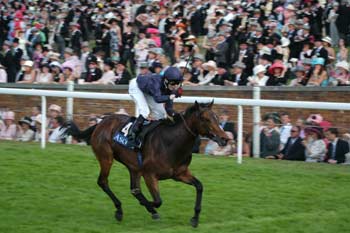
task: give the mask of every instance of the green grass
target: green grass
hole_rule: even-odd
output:
[[[193,214],[195,192],[193,187],[169,180],[160,182],[160,187],[163,203],[159,211],[161,221],[153,221],[146,211],[130,193],[128,173],[123,165],[115,163],[110,176],[111,187],[123,203],[124,217],[122,223],[114,220],[114,208],[111,201],[99,188],[96,183],[99,167],[89,147],[61,145],[48,145],[47,150],[41,150],[38,144],[27,144],[12,142],[0,142],[0,233],[52,233],[73,233],[146,232],[178,233],[187,232],[245,232],[249,233],[260,232],[292,232],[332,232],[350,232],[350,184],[350,167],[280,161],[271,161],[256,159],[245,159],[243,165],[236,165],[234,158],[216,158],[195,155],[191,167],[192,172],[202,181],[204,188],[202,211],[199,228],[192,229],[188,221]],[[150,196],[143,185],[144,193]]]

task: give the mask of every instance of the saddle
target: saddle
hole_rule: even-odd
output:
[[[127,121],[121,129],[121,130],[116,132],[113,137],[114,142],[115,142],[131,150],[134,150],[140,148],[141,151],[144,139],[146,138],[147,134],[153,130],[162,123],[162,120],[152,121],[145,121],[143,125],[140,133],[138,134],[136,144],[131,142],[130,141],[128,135],[129,135],[129,131],[137,118],[133,117],[128,121]]]

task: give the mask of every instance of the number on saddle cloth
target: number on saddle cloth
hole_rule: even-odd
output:
[[[131,119],[126,123],[120,131],[116,132],[115,136],[113,138],[114,141],[119,144],[129,149],[133,150],[135,149],[135,141],[134,143],[130,142],[129,137],[128,139],[129,132],[133,125],[135,121],[135,117]],[[137,139],[135,140],[139,140],[136,143],[140,145],[145,137],[150,132],[155,128],[162,122],[160,121],[150,121],[146,120],[144,123],[140,133],[139,132]]]

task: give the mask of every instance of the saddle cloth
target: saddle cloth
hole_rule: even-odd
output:
[[[116,132],[113,137],[114,142],[115,142],[131,150],[135,150],[135,144],[130,142],[128,137],[129,133],[129,131],[134,123],[136,119],[135,117],[131,117],[124,125],[121,129],[121,130]],[[158,121],[145,121],[142,127],[141,131],[138,135],[136,140],[138,140],[136,144],[140,144],[142,145],[145,138],[147,134],[157,127],[161,122],[161,120],[156,120]]]

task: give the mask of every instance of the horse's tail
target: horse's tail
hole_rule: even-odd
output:
[[[66,127],[66,134],[70,135],[77,139],[83,140],[87,142],[87,144],[90,144],[91,136],[95,129],[97,125],[97,124],[90,127],[82,131],[79,128],[73,121],[67,121],[63,126],[65,129]]]

